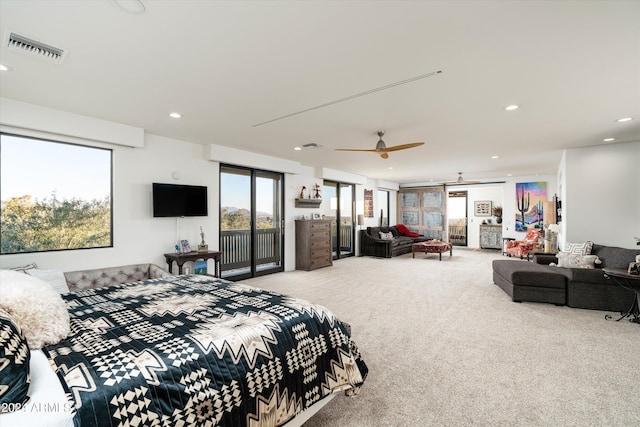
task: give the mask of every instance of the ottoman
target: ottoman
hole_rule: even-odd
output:
[[[518,260],[493,260],[493,281],[509,295],[514,302],[542,302],[560,305],[565,305],[567,301],[567,280],[566,276],[558,272],[556,267]]]
[[[442,259],[442,253],[448,251],[450,252],[450,256],[452,256],[452,244],[446,242],[442,242],[432,243],[428,241],[426,242],[420,242],[412,244],[412,258],[415,258],[415,252],[432,253],[438,253],[440,262]]]

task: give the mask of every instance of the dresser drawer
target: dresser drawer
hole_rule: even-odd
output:
[[[312,258],[310,262],[310,269],[314,270],[313,269],[321,267],[328,266],[332,265],[332,258],[330,254],[328,256],[320,258]]]
[[[319,222],[312,221],[309,225],[309,229],[312,234],[317,231],[327,231],[327,233],[330,229],[329,223],[325,221]]]
[[[328,229],[326,230],[314,230],[310,231],[309,235],[309,239],[312,240],[328,240],[330,236],[330,233]]]
[[[322,240],[310,240],[308,244],[310,250],[316,249],[323,248],[329,249],[331,245],[329,244],[331,243],[328,239],[324,239]]]
[[[328,246],[325,248],[311,249],[310,252],[310,257],[312,260],[314,259],[331,257],[332,255],[330,250]]]

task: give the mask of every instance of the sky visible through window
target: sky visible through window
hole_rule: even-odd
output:
[[[1,138],[0,169],[0,195],[3,202],[12,198],[29,195],[38,200],[50,199],[54,192],[59,200],[77,198],[87,200],[102,200],[111,193],[110,151],[74,145],[13,136],[3,134]]]
[[[246,175],[231,173],[221,173],[221,207],[234,207],[240,209],[250,209],[250,177]],[[258,177],[256,180],[256,211],[273,214],[273,202],[274,198],[273,189],[273,180]]]

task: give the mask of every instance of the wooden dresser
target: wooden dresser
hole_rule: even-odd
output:
[[[331,231],[330,229],[331,221],[327,220],[296,220],[296,269],[310,271],[315,269],[332,265]]]
[[[488,224],[484,225],[480,225],[479,232],[480,248],[485,248],[502,249],[502,225],[491,225]]]

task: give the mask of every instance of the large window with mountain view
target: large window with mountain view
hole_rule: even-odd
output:
[[[1,201],[0,226],[1,254],[9,254],[94,248],[112,247],[112,206],[111,199],[112,177],[112,150],[7,134],[3,133],[0,137],[0,197]]]

